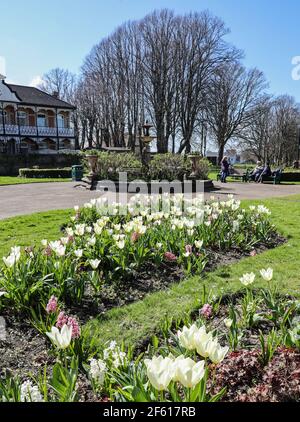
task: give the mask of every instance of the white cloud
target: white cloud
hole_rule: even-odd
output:
[[[43,80],[41,76],[39,75],[38,75],[34,77],[31,81],[29,85],[29,86],[36,87],[42,84],[43,82]]]

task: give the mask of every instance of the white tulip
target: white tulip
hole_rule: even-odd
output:
[[[64,237],[60,239],[60,240],[63,245],[67,245],[69,241],[69,238],[68,237]]]
[[[96,244],[96,240],[95,236],[91,237],[87,242],[88,245],[90,246],[94,246]]]
[[[207,348],[207,350],[209,358],[212,362],[216,364],[221,362],[225,357],[228,352],[229,348],[230,347],[223,347],[216,341],[218,340],[212,340],[208,343]]]
[[[97,259],[93,260],[89,260],[90,266],[91,264],[92,269],[96,270],[98,267],[101,261]]]
[[[47,247],[48,243],[47,239],[43,239],[41,242],[41,243],[43,247]]]
[[[233,324],[233,320],[229,318],[225,318],[223,322],[224,322],[225,326],[229,329],[232,325]]]
[[[269,282],[270,281],[273,279],[273,269],[271,268],[266,269],[268,270],[262,269],[260,272],[261,275],[264,280]]]
[[[166,390],[172,379],[174,375],[174,360],[169,357],[163,358],[162,356],[156,357],[154,356],[151,360],[147,358],[144,362],[146,366],[147,370],[147,375],[149,380],[153,387],[159,391]]]
[[[178,338],[181,346],[188,350],[193,350],[196,348],[195,341],[195,336],[198,331],[199,331],[198,327],[194,324],[193,325],[188,328],[189,327],[184,326],[180,332],[180,329],[177,333]]]
[[[77,249],[79,250],[75,250],[74,253],[77,258],[81,258],[83,255],[83,250],[81,249]]]
[[[72,228],[68,227],[67,229],[66,227],[66,232],[68,235],[69,236],[73,236],[74,234],[74,230]]]
[[[240,278],[241,283],[246,286],[250,285],[251,284],[255,281],[255,275],[252,271],[251,273],[247,273],[243,275],[244,276]]]
[[[61,349],[65,349],[70,345],[72,338],[72,326],[67,326],[65,323],[61,329],[61,331],[56,327],[53,326],[51,329],[51,332],[46,332],[46,334],[50,339],[56,348]]]
[[[196,248],[199,249],[201,249],[203,245],[203,241],[202,240],[198,241],[196,240],[194,243]]]
[[[173,366],[174,375],[173,376],[173,381],[178,381],[185,387],[190,388],[194,388],[201,380],[205,374],[205,361],[201,361],[197,362],[197,363],[190,358],[186,358],[182,355],[175,359]]]
[[[124,249],[125,245],[125,241],[123,240],[119,241],[117,241],[116,244],[119,249]]]
[[[11,268],[15,265],[16,261],[16,260],[15,256],[11,255],[7,256],[9,257],[3,257],[3,261],[5,265],[9,268]]]
[[[75,234],[79,236],[83,236],[85,231],[85,224],[79,224],[75,226]]]

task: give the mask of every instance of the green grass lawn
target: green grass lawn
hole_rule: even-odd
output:
[[[25,178],[9,176],[0,176],[0,186],[12,185],[19,184],[39,183],[52,182],[70,182],[72,178]]]
[[[299,264],[300,250],[300,195],[296,195],[285,198],[277,198],[261,201],[242,201],[245,206],[262,203],[272,210],[272,219],[278,229],[288,240],[284,245],[256,256],[243,259],[233,265],[221,267],[214,271],[200,277],[190,277],[184,281],[173,285],[168,290],[149,294],[141,301],[119,308],[113,309],[89,322],[85,328],[86,335],[96,338],[101,343],[114,339],[119,342],[123,340],[128,343],[137,343],[150,336],[156,332],[166,315],[177,318],[197,307],[204,284],[217,295],[227,291],[234,291],[241,288],[239,278],[243,273],[253,271],[257,273],[261,268],[265,268],[270,266],[274,268],[274,280],[279,283],[282,291],[297,295],[300,293],[300,268]],[[67,221],[73,210],[64,210],[39,213],[22,217],[16,217],[0,221],[0,256],[6,254],[11,246],[15,245],[26,246],[39,243],[44,237],[52,241],[60,236],[60,227]],[[257,285],[264,286],[258,276]]]
[[[253,271],[258,273],[260,269],[271,266],[274,270],[274,280],[279,283],[282,291],[297,295],[300,293],[300,269],[299,265],[300,247],[300,195],[292,197],[259,201],[243,201],[244,205],[263,203],[272,210],[272,218],[278,229],[289,241],[282,246],[254,257],[244,258],[235,264],[221,267],[216,270],[201,277],[191,277],[178,284],[174,284],[170,289],[147,295],[142,301],[120,308],[112,309],[104,315],[90,321],[86,327],[86,334],[102,343],[114,339],[119,343],[123,340],[127,343],[139,343],[156,332],[166,316],[178,318],[196,308],[205,284],[208,289],[212,289],[215,295],[234,291],[242,288],[239,279],[244,273]],[[258,277],[257,286],[264,286]]]
[[[72,214],[73,210],[59,210],[57,211],[51,211],[33,214],[19,217],[15,217],[3,220],[0,220],[0,257],[1,257],[8,253],[11,247],[15,245],[24,246],[28,246],[39,243],[43,239],[55,240],[61,236],[60,227],[67,222],[70,215]]]

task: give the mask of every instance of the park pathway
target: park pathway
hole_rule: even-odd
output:
[[[43,183],[20,185],[0,186],[0,219],[16,216],[51,210],[71,208],[76,205],[81,205],[93,198],[101,196],[100,192],[87,190],[77,185],[81,183],[72,182],[58,183],[52,183]],[[227,194],[231,194],[237,199],[265,199],[271,197],[279,197],[296,194],[300,194],[300,185],[284,185],[236,183],[221,184],[214,182],[215,189],[205,194],[207,198],[212,195],[220,199],[226,199]]]

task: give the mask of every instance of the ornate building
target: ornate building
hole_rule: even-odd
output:
[[[68,103],[59,99],[57,95],[50,95],[36,88],[25,86],[9,84],[5,82],[5,77],[0,74],[0,154],[48,153],[56,153],[61,150],[73,150],[75,145],[74,131],[71,118],[74,111],[75,107]]]

